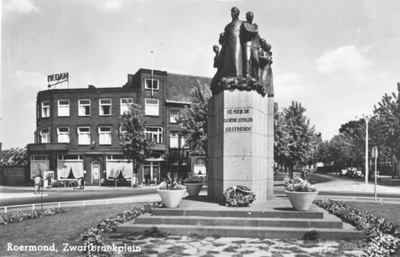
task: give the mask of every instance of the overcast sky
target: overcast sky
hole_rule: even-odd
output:
[[[83,88],[90,84],[99,87],[119,87],[126,83],[128,74],[134,74],[139,68],[151,68],[151,51],[153,51],[154,69],[183,74],[213,77],[216,71],[213,67],[213,57],[212,46],[218,43],[219,35],[231,20],[230,10],[234,5],[241,10],[240,19],[245,20],[246,11],[254,11],[254,23],[258,23],[260,35],[272,45],[275,99],[281,109],[290,105],[292,101],[299,101],[307,110],[305,114],[318,132],[322,133],[323,140],[330,140],[338,131],[340,125],[364,114],[370,114],[385,93],[391,93],[397,90],[396,84],[400,79],[400,1],[319,0],[205,1],[189,1],[75,0],[2,0],[1,53],[1,78],[0,141],[5,149],[24,146],[34,141],[35,122],[36,118],[35,103],[38,90],[47,90],[47,75],[66,72],[70,74],[70,88]]]

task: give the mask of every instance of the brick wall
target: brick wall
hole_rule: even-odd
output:
[[[29,180],[29,170],[27,166],[10,166],[6,165],[8,166],[0,166],[0,185],[11,186],[28,186],[30,181]]]

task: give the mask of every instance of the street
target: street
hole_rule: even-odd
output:
[[[3,195],[0,200],[0,207],[19,205],[29,205],[42,203],[50,203],[107,199],[127,198],[137,196],[149,197],[156,194],[157,187],[153,186],[149,187],[135,188],[125,187],[127,188],[115,188],[105,187],[103,188],[87,186],[84,190],[74,190],[71,188],[57,188],[44,190],[43,195],[33,195],[33,189],[23,189],[16,187],[10,188],[0,187],[0,196]],[[350,201],[375,201],[374,188],[373,180],[367,186],[362,179],[357,179],[346,177],[342,177],[330,174],[323,174],[311,173],[308,180],[313,184],[317,186],[319,192],[318,199],[325,198]],[[389,180],[379,180],[377,199],[380,202],[400,203],[400,186],[397,182]],[[281,173],[275,176],[274,193],[275,197],[285,197],[284,188],[282,184],[283,179],[288,175]],[[207,194],[207,189],[203,187],[202,194]],[[3,196],[8,194],[8,198]]]

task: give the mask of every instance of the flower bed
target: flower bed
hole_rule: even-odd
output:
[[[18,223],[24,220],[38,218],[46,216],[53,216],[65,212],[63,209],[59,208],[51,208],[53,209],[36,210],[26,211],[22,211],[7,213],[0,215],[0,225],[5,225],[14,223]]]
[[[388,256],[399,251],[400,245],[400,234],[397,230],[398,226],[382,218],[377,217],[367,212],[362,212],[343,203],[338,202],[328,199],[323,200],[317,200],[313,202],[323,208],[359,229],[365,231],[365,239],[367,244],[365,250],[368,256]]]
[[[157,202],[151,205],[149,204],[144,205],[140,208],[136,207],[117,214],[115,217],[106,219],[98,223],[97,225],[90,228],[81,235],[81,239],[84,243],[82,248],[86,251],[83,252],[88,256],[107,256],[112,255],[112,252],[107,252],[102,249],[112,248],[110,244],[106,241],[104,237],[104,233],[112,233],[116,231],[117,225],[124,223],[133,219],[145,213],[152,213],[155,208],[160,207],[161,202]]]

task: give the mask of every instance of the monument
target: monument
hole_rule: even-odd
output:
[[[220,34],[219,45],[212,46],[215,53],[214,64],[217,71],[211,82],[211,90],[213,95],[209,102],[208,121],[208,150],[207,154],[208,160],[207,165],[208,175],[208,196],[221,202],[223,198],[223,193],[227,188],[240,185],[250,188],[256,196],[256,201],[265,201],[273,198],[274,134],[274,96],[272,72],[272,58],[271,47],[265,40],[260,37],[257,24],[253,23],[254,15],[251,11],[246,14],[246,21],[239,20],[240,12],[238,8],[232,7],[231,12],[232,21],[226,25],[224,32]]]

